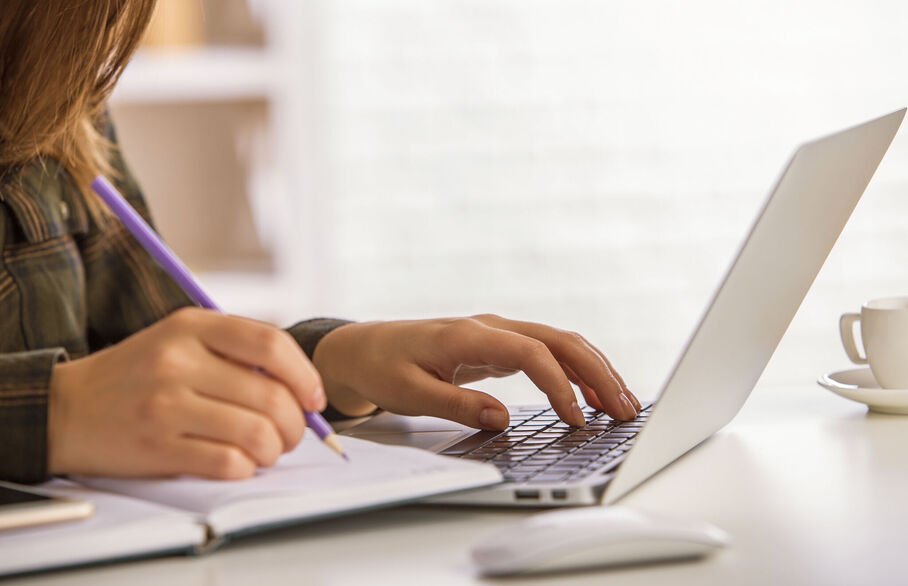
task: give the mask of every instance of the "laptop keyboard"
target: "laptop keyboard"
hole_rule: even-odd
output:
[[[651,410],[649,405],[643,408],[634,420],[626,422],[612,420],[609,416],[590,407],[582,408],[587,424],[581,427],[575,427],[562,422],[552,408],[524,407],[512,412],[508,428],[502,432],[480,432],[444,450],[442,454],[492,463],[498,467],[506,482],[523,483],[547,483],[579,480],[621,460],[633,444],[635,437],[645,424]]]

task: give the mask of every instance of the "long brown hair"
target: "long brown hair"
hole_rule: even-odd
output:
[[[89,184],[97,173],[110,172],[109,158],[112,146],[105,138],[100,124],[106,101],[122,70],[140,41],[154,8],[155,0],[0,0],[0,178],[7,177],[38,157],[54,157],[69,171],[92,210],[97,213],[100,202],[90,195]]]

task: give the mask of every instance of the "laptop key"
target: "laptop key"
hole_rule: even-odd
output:
[[[528,459],[522,464],[537,466],[541,468],[545,468],[549,466],[556,462],[549,460],[540,460]]]
[[[579,446],[559,445],[549,447],[544,451],[551,452],[559,454],[565,456],[577,450]]]
[[[549,429],[556,430],[565,430],[576,429],[577,427],[566,423],[559,420],[552,425]]]
[[[577,468],[578,465],[563,461],[559,461],[552,464],[548,469],[551,470],[560,470],[571,471]]]
[[[595,423],[589,423],[583,427],[584,430],[588,430],[600,432],[605,431],[611,428],[615,428],[613,424],[607,423],[593,422]]]
[[[558,415],[553,412],[547,412],[548,411],[533,418],[533,421],[539,421],[537,422],[545,421],[552,422],[559,421]]]
[[[567,439],[577,440],[581,439],[585,441],[596,437],[600,435],[600,433],[595,431],[589,430],[580,430],[574,432],[569,435]]]
[[[550,409],[550,407],[539,404],[530,404],[526,405],[521,405],[513,406],[508,409],[514,409],[514,412],[533,412],[538,413],[546,411]]]
[[[542,471],[546,466],[530,466],[521,464],[510,469],[510,472],[517,474],[518,473],[534,473]]]
[[[616,446],[624,442],[628,438],[615,438],[608,436],[605,437],[597,438],[589,442],[590,445],[599,446]]]
[[[533,482],[537,482],[541,483],[558,482],[565,479],[569,474],[566,472],[549,472],[548,470],[544,472],[536,475],[532,477]]]
[[[583,467],[595,460],[595,458],[588,458],[584,457],[579,459],[567,459],[557,465],[563,464],[573,470]]]
[[[547,440],[537,440],[530,438],[519,444],[520,447],[524,448],[535,447],[536,449],[543,448],[550,445],[552,443]]]
[[[530,456],[527,454],[518,454],[504,453],[494,457],[493,460],[495,462],[512,462],[521,461],[525,459]]]
[[[561,437],[565,435],[565,433],[560,431],[554,431],[544,430],[536,433],[531,437],[538,438],[550,438],[552,439]]]
[[[555,453],[571,451],[577,447],[577,444],[572,444],[562,443],[559,441],[552,444],[545,445],[545,451]]]
[[[585,444],[588,440],[585,438],[577,438],[568,437],[559,440],[553,445],[560,446],[570,446],[576,448],[581,444]]]
[[[500,439],[509,439],[513,438],[526,437],[535,433],[540,430],[535,429],[531,429],[521,426],[514,429],[503,432]]]
[[[512,450],[505,454],[512,454],[515,456],[519,456],[524,459],[531,457],[535,454],[535,450],[516,451]]]
[[[628,439],[626,438],[631,438],[637,435],[637,433],[631,432],[626,432],[614,431],[608,433],[608,437],[621,438]]]
[[[498,449],[505,449],[517,445],[518,441],[510,441],[494,440],[485,445],[485,447],[493,448]]]
[[[609,451],[591,446],[586,446],[572,453],[571,456],[576,457],[584,457],[590,459],[594,459],[598,457],[603,453]]]

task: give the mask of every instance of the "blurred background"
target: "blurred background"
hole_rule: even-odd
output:
[[[899,0],[763,0],[758,3],[655,1],[634,2],[503,0],[162,0],[145,44],[125,73],[111,105],[128,161],[144,188],[161,231],[229,311],[287,325],[309,316],[333,316],[359,320],[433,317],[491,312],[579,331],[605,351],[639,397],[655,396],[787,159],[798,144],[902,107],[908,102],[908,4]],[[908,294],[908,130],[902,129],[762,378],[768,385],[811,384],[819,374],[849,365],[838,339],[837,318],[869,298]],[[514,377],[487,388],[504,393],[527,380]]]

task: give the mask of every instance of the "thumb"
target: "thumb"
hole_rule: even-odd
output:
[[[419,390],[412,394],[408,410],[418,411],[421,415],[428,415],[448,419],[475,428],[491,430],[503,430],[509,425],[509,414],[507,408],[499,401],[486,393],[457,386],[440,380],[422,371],[413,385]]]

